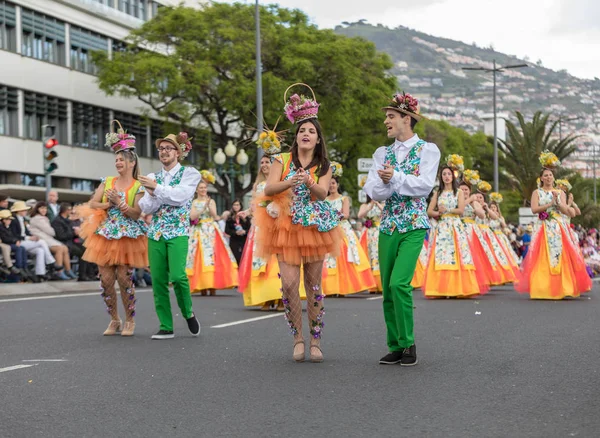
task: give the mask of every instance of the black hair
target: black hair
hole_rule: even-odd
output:
[[[442,174],[444,170],[448,169],[451,171],[452,177],[451,188],[452,186],[453,194],[456,196],[458,190],[458,186],[456,177],[454,171],[450,166],[447,165],[443,165],[445,166],[442,166],[439,172],[440,191],[443,191],[445,188],[445,183],[444,183],[442,178]]]
[[[341,195],[342,189],[340,182],[340,177],[332,176],[332,180],[335,180],[337,182],[338,186],[338,193],[340,193]]]
[[[47,207],[47,203],[43,201],[39,201],[41,202],[37,202],[35,206],[33,208],[30,214],[31,219],[32,218],[40,214],[39,209],[43,207]]]
[[[416,124],[417,124],[418,120],[413,117],[408,115],[404,113],[400,113],[400,114],[402,118],[406,117],[410,117],[410,125],[412,131],[413,129],[413,132]]]
[[[236,202],[240,204],[240,208],[242,209],[243,208],[243,204],[241,200],[242,199],[237,198],[233,200],[231,204],[231,211],[233,211],[233,204],[237,203]]]
[[[7,197],[9,196],[0,194],[0,202],[3,202],[7,200],[9,198]]]
[[[302,166],[299,160],[298,153],[298,149],[297,136],[300,129],[303,125],[309,122],[313,124],[317,132],[318,140],[314,150],[313,159],[305,169],[308,170],[314,167],[318,167],[316,173],[319,177],[326,175],[329,170],[330,164],[327,151],[326,143],[322,133],[322,129],[317,119],[311,118],[299,122],[294,133],[294,139],[290,150],[293,163],[296,168],[301,168]]]
[[[71,204],[66,202],[64,202],[60,204],[59,214],[61,215],[67,211],[72,208]]]

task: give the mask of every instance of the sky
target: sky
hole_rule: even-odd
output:
[[[600,2],[595,0],[347,0],[259,0],[261,4],[276,3],[283,7],[301,9],[309,16],[312,22],[321,28],[332,28],[344,21],[352,22],[363,18],[373,25],[381,24],[393,28],[400,25],[433,35],[488,47],[492,45],[497,51],[522,58],[528,57],[532,63],[542,59],[543,65],[554,70],[565,69],[574,76],[590,79],[600,76]],[[216,0],[221,2],[232,3],[236,2],[254,4],[256,0]]]

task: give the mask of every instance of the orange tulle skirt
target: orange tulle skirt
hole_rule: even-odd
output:
[[[592,289],[592,282],[587,272],[585,262],[573,245],[569,237],[561,225],[562,252],[560,256],[560,267],[556,273],[556,268],[552,269],[549,260],[549,251],[546,234],[546,225],[542,224],[531,244],[530,249],[522,264],[522,272],[519,283],[514,287],[521,293],[529,293],[531,299],[540,299],[559,300],[569,296],[576,297]]]
[[[496,268],[499,274],[496,279],[497,282],[493,282],[492,285],[502,285],[508,283],[515,283],[519,277],[519,272],[510,264],[510,260],[508,260],[508,265],[502,265],[498,256],[495,252],[493,242],[497,248],[499,244],[494,233],[488,228],[481,228],[484,237],[496,261]],[[500,251],[503,251],[500,246]]]
[[[258,207],[255,212],[255,217],[258,230],[256,251],[258,256],[269,259],[273,254],[277,256],[279,261],[292,265],[299,265],[323,260],[327,254],[338,255],[340,250],[341,232],[338,227],[326,232],[320,232],[315,225],[307,227],[297,224],[293,224],[290,212],[291,196],[287,191],[275,196],[259,198],[258,203],[267,199],[278,206],[279,216],[273,219],[264,207]]]
[[[82,258],[86,261],[97,264],[99,266],[117,266],[119,265],[140,268],[148,267],[148,245],[146,236],[141,236],[135,239],[125,237],[118,239],[108,239],[95,233],[98,228],[107,217],[106,211],[98,209],[92,209],[86,204],[77,207],[77,212],[82,219],[80,235],[84,240],[85,251]]]
[[[475,267],[475,272],[480,289],[482,294],[488,292],[490,288],[490,285],[502,284],[502,276],[500,271],[497,266],[494,265],[496,259],[490,260],[490,257],[494,257],[491,249],[489,249],[489,257],[483,246],[488,244],[480,239],[485,239],[482,234],[477,234],[475,227],[478,225],[465,223],[465,227],[468,233],[469,242]]]

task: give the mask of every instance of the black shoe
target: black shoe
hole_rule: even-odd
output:
[[[403,357],[403,350],[401,351],[393,351],[387,354],[387,355],[380,359],[379,364],[385,364],[390,365],[400,363]]]
[[[11,273],[11,271],[7,268],[3,266],[0,266],[0,273],[7,275],[10,275]]]
[[[41,283],[42,281],[42,276],[36,275],[32,275],[30,278],[33,283]]]
[[[13,265],[10,269],[11,274],[15,275],[19,275],[23,272],[20,269],[14,266]]]
[[[153,335],[152,335],[151,339],[156,340],[173,339],[174,335],[173,331],[158,330],[160,331]]]
[[[195,315],[196,314],[192,314],[192,316],[186,320],[190,333],[194,336],[198,336],[200,334],[201,328],[200,324],[198,320]]]
[[[418,363],[416,351],[416,346],[413,344],[412,346],[403,350],[403,353],[401,362],[401,366],[413,366],[417,364]]]

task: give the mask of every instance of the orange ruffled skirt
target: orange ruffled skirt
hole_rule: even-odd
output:
[[[569,296],[578,297],[582,293],[590,291],[592,287],[592,282],[587,272],[585,263],[561,225],[560,229],[562,242],[562,250],[557,268],[552,268],[550,264],[548,241],[546,234],[546,226],[544,222],[532,240],[529,251],[522,264],[522,273],[519,281],[515,288],[519,293],[529,293],[531,299],[540,299],[559,300]]]
[[[95,234],[97,229],[107,217],[106,211],[98,209],[92,209],[86,204],[77,207],[77,212],[82,219],[80,235],[84,240],[85,252],[82,257],[85,261],[96,264],[99,266],[127,266],[139,268],[143,268],[148,266],[148,245],[146,236],[141,236],[135,239],[124,237],[117,239],[107,239],[101,235]]]
[[[510,261],[502,249],[499,242],[494,233],[487,225],[482,226],[478,224],[488,246],[491,250],[496,262],[496,267],[499,274],[498,278],[495,280],[498,282],[493,282],[492,285],[502,285],[508,283],[516,283],[519,278],[519,271],[510,264]],[[504,255],[507,261],[507,264],[502,264],[500,254]]]

